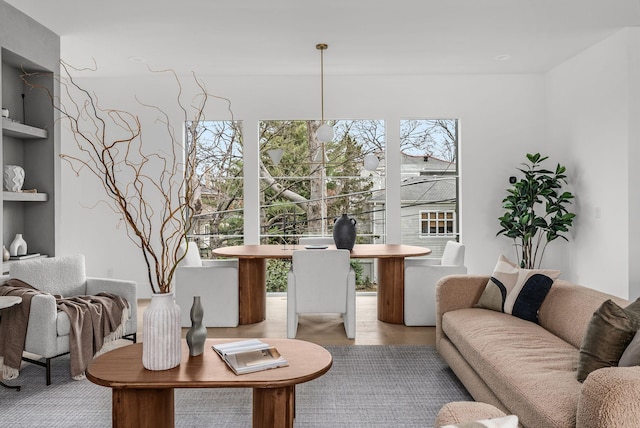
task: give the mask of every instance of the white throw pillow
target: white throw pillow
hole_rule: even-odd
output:
[[[515,415],[509,415],[503,417],[487,419],[480,420],[472,422],[468,422],[452,425],[445,425],[440,428],[518,428],[518,417]]]

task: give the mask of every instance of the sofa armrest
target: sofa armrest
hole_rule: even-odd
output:
[[[135,281],[114,279],[110,278],[103,278],[87,277],[86,288],[87,295],[94,295],[103,292],[114,294],[123,297],[128,301],[130,309],[129,314],[129,318],[125,330],[125,334],[129,334],[136,333],[137,329],[137,284]]]
[[[583,428],[628,427],[640,427],[640,385],[640,366],[633,367],[610,367],[597,370],[589,374],[582,387],[578,402],[576,421],[576,426]]]
[[[56,300],[54,296],[50,294],[41,294],[32,296],[28,324],[25,342],[25,351],[49,358],[57,355],[57,309]]]
[[[442,337],[442,318],[443,314],[449,311],[465,308],[471,308],[478,300],[490,278],[488,275],[451,275],[440,279],[436,285],[436,347]]]

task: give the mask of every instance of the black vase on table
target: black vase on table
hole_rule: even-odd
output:
[[[337,249],[341,249],[352,250],[354,246],[356,238],[356,221],[354,218],[350,218],[347,214],[343,214],[342,216],[334,220],[333,233],[334,242]]]

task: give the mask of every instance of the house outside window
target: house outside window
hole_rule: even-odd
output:
[[[456,230],[455,213],[452,211],[420,211],[420,234],[423,236],[442,236],[455,237]]]
[[[458,240],[458,220],[459,216],[458,205],[458,121],[454,119],[413,119],[400,121],[400,131],[401,164],[400,168],[401,180],[400,196],[401,200],[401,244],[429,247],[432,251],[429,257],[439,258],[442,254],[447,241]]]

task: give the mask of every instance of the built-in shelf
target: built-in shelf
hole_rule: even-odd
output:
[[[3,135],[23,139],[45,139],[49,136],[47,130],[27,125],[17,122],[15,122],[6,118],[2,118],[2,131]]]
[[[48,200],[48,195],[45,193],[37,193],[19,192],[15,192],[3,191],[3,199],[5,202],[10,201],[25,201],[30,202],[28,201],[39,202],[44,202]]]

